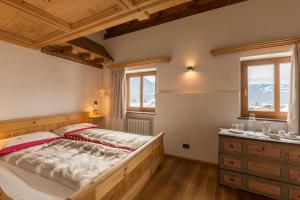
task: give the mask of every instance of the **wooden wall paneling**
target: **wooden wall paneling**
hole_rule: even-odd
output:
[[[74,113],[55,115],[40,117],[36,117],[21,119],[0,121],[0,139],[4,139],[10,137],[12,137],[29,133],[36,131],[49,131],[64,125],[86,122],[87,120],[88,113],[83,112],[81,113]]]

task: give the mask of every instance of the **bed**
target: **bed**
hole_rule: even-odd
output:
[[[133,199],[141,190],[146,183],[163,163],[164,159],[163,138],[164,133],[159,133],[143,146],[133,152],[128,156],[117,164],[106,170],[98,176],[90,183],[75,191],[61,187],[59,191],[55,190],[56,192],[55,197],[61,197],[61,199],[76,200],[83,199],[87,200],[110,199]],[[0,139],[4,139],[37,131],[50,131],[63,126],[87,122],[87,113],[73,113],[67,114],[14,120],[2,121],[0,123]],[[41,184],[37,184],[41,192],[45,190],[44,194],[49,195],[41,198],[45,199],[49,197],[49,199],[55,199],[47,189],[54,190],[53,188],[57,188],[54,183],[45,181],[43,177],[33,176],[34,181]],[[12,181],[18,181],[18,174],[23,173],[17,168],[9,167],[0,161],[0,170],[5,173],[0,173],[0,177],[5,175],[6,177],[10,174],[15,176]],[[7,188],[0,188],[0,200],[11,200],[6,193]],[[28,180],[26,182],[26,175],[22,174],[27,186],[28,186]],[[30,173],[27,177],[34,175]],[[31,193],[30,190],[25,192]]]

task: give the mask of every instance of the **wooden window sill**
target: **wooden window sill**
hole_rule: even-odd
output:
[[[283,119],[278,119],[264,118],[256,118],[257,121],[263,121],[278,122],[285,122],[286,124],[287,120]],[[238,119],[243,120],[247,120],[250,118],[248,117],[238,117]]]
[[[138,111],[126,111],[126,114],[131,114],[129,113],[136,114],[143,114],[152,115],[156,115],[156,113],[154,112]]]

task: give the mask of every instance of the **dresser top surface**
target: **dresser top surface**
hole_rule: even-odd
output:
[[[275,139],[271,139],[270,137],[265,135],[261,132],[255,132],[253,133],[246,131],[242,134],[238,134],[236,133],[230,132],[230,129],[220,128],[219,135],[234,137],[240,138],[251,139],[264,141],[275,142],[289,144],[296,144],[300,145],[300,140],[296,140],[280,138],[279,140]]]

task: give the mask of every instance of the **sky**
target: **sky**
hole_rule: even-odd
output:
[[[256,84],[274,84],[274,65],[263,65],[259,66],[252,66],[248,67],[248,83],[249,85]],[[289,63],[283,63],[281,64],[280,65],[280,83],[283,84],[289,84],[290,78],[290,72],[291,64]]]

